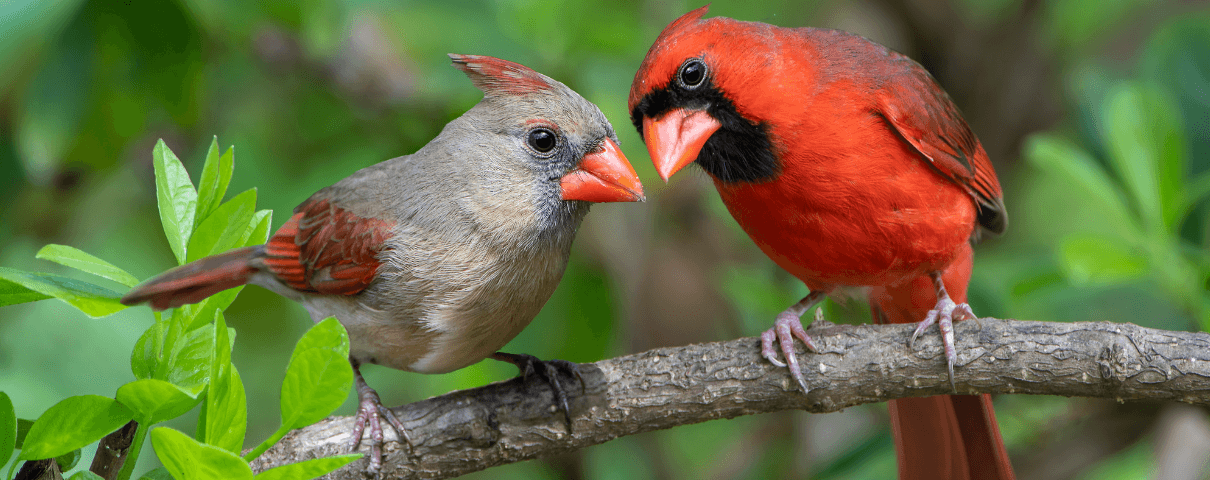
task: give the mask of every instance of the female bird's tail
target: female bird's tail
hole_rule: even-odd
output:
[[[148,303],[156,310],[161,310],[199,302],[210,296],[227,289],[247,284],[250,279],[259,269],[254,266],[252,261],[263,255],[264,246],[260,245],[233,250],[222,254],[203,258],[167,271],[137,286],[119,300],[127,306]]]
[[[984,395],[943,395],[931,397],[898,399],[888,402],[898,461],[900,480],[1013,480],[1015,476],[998,428],[990,396]],[[869,296],[875,320],[880,323],[915,323],[921,321],[938,300],[932,278],[923,276],[899,286],[873,288]],[[952,299],[958,303],[964,303],[972,265],[972,253],[968,244],[963,254],[941,276]]]

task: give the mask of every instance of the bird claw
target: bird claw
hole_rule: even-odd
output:
[[[939,325],[942,337],[943,346],[946,358],[949,378],[953,392],[957,393],[956,384],[954,378],[954,367],[957,362],[953,322],[976,318],[969,305],[965,303],[957,304],[943,290],[934,309],[930,310],[923,321],[919,322],[909,341],[909,348],[915,349],[915,340],[929,327],[935,323]]]
[[[794,340],[797,339],[803,343],[809,351],[814,352],[818,351],[814,343],[806,333],[798,316],[791,311],[785,311],[778,315],[773,327],[762,333],[762,356],[778,367],[788,367],[799,386],[805,394],[809,392],[803,373],[799,367],[799,363],[795,351]],[[781,354],[787,359],[785,363],[777,359],[777,351],[773,343],[776,338]],[[822,312],[817,310],[816,317],[817,321],[822,318]]]
[[[400,440],[408,446],[410,452],[414,452],[414,447],[402,423],[392,411],[382,405],[380,398],[376,391],[367,385],[355,366],[355,377],[359,401],[358,411],[355,417],[351,440],[349,445],[350,451],[354,451],[359,447],[367,425],[369,426],[370,447],[371,451],[369,460],[370,464],[366,472],[375,478],[380,478],[381,474],[384,438],[381,422],[384,418],[396,431]]]
[[[560,370],[580,382],[582,396],[586,393],[586,385],[579,369],[579,365],[573,362],[557,359],[543,361],[534,356],[525,354],[511,354],[497,351],[491,358],[516,365],[525,382],[535,375],[541,376],[552,389],[556,406],[562,411],[568,433],[572,433],[572,421],[570,415],[569,396],[559,380]]]

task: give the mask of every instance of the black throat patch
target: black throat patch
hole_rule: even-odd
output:
[[[773,151],[768,124],[752,122],[740,115],[731,101],[713,83],[709,76],[701,85],[692,90],[687,90],[675,81],[670,81],[668,86],[651,92],[644,96],[631,112],[632,121],[641,136],[644,117],[658,117],[675,108],[684,108],[692,110],[706,110],[721,126],[702,147],[695,162],[714,178],[724,183],[760,183],[774,179],[782,167]]]

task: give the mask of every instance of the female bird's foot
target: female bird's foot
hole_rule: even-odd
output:
[[[384,443],[383,432],[381,422],[384,418],[396,431],[400,439],[407,445],[410,451],[414,449],[406,430],[398,418],[387,408],[383,406],[377,392],[366,383],[359,370],[359,362],[352,361],[359,402],[359,407],[355,418],[350,445],[350,451],[355,451],[361,442],[363,433],[367,425],[369,426],[370,445],[371,449],[370,462],[367,472],[375,478],[379,477],[382,465],[382,447]]]
[[[817,348],[805,331],[800,320],[802,313],[820,302],[824,297],[823,292],[812,292],[796,304],[779,314],[772,328],[762,333],[761,337],[762,349],[762,355],[774,365],[780,367],[789,367],[792,375],[798,383],[804,394],[809,392],[804,376],[801,370],[795,353],[794,340],[797,339],[803,343],[809,351],[816,352]],[[780,350],[787,362],[782,362],[777,359],[777,351],[774,347],[774,340],[777,340]],[[822,321],[822,312],[817,309],[816,322]]]
[[[914,342],[928,327],[935,323],[939,325],[942,336],[942,341],[947,363],[949,378],[952,389],[957,393],[954,377],[954,366],[957,362],[957,358],[955,346],[953,322],[968,319],[976,318],[969,305],[965,303],[957,304],[950,298],[941,280],[939,273],[934,273],[933,276],[937,291],[938,300],[934,308],[927,313],[925,319],[918,324],[909,341],[909,348],[914,349]]]
[[[540,375],[551,388],[553,392],[556,405],[563,413],[568,432],[572,433],[572,422],[570,416],[570,410],[567,392],[559,381],[560,371],[569,377],[578,380],[581,386],[581,395],[585,394],[586,388],[584,381],[579,371],[578,364],[565,360],[555,359],[544,361],[534,356],[525,354],[513,354],[501,352],[496,352],[490,358],[513,364],[519,369],[519,375],[527,381],[535,374]]]

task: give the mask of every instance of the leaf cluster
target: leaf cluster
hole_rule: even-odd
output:
[[[153,314],[155,322],[140,336],[129,358],[134,379],[117,389],[113,397],[86,395],[68,397],[51,407],[34,421],[17,418],[9,395],[0,391],[0,465],[4,465],[18,449],[17,461],[2,478],[9,479],[20,462],[54,458],[63,472],[75,469],[84,449],[133,421],[137,426],[130,452],[116,479],[130,479],[143,443],[149,438],[163,466],[141,477],[147,479],[253,479],[248,462],[280,440],[286,433],[324,418],[342,403],[353,385],[353,374],[348,362],[349,339],[345,330],[334,317],[318,323],[299,340],[288,365],[281,395],[282,427],[248,454],[241,456],[247,425],[247,401],[242,380],[230,357],[237,332],[227,326],[223,313],[239,293],[241,286],[210,297],[199,303]],[[160,139],[153,151],[158,208],[165,235],[179,264],[237,248],[264,243],[268,237],[273,212],[255,209],[256,189],[250,189],[223,201],[235,167],[233,147],[220,155],[217,138],[211,144],[197,189],[177,156]],[[86,281],[49,274],[0,268],[0,306],[49,299],[62,300],[95,319],[126,309],[115,290]],[[36,256],[131,288],[138,284],[137,278],[116,265],[69,246],[47,245]],[[272,469],[255,476],[262,479],[315,478],[345,465],[361,455],[344,455],[305,461]],[[183,415],[196,408],[200,409],[194,435],[155,425]],[[92,471],[82,468],[69,477],[73,480],[102,478]]]

